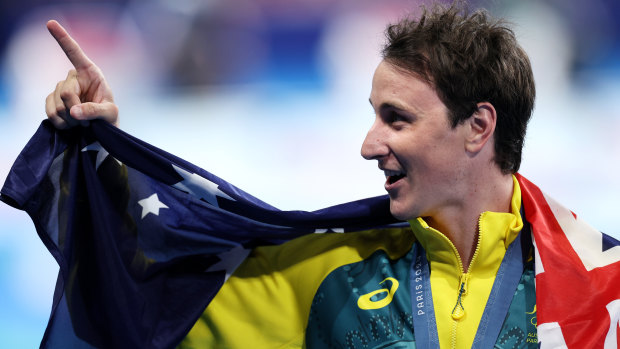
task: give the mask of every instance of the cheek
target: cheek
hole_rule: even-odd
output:
[[[439,138],[434,142],[432,150],[431,150],[433,161],[437,166],[439,168],[443,168],[448,169],[458,167],[462,160],[462,156],[466,155],[465,153],[465,149],[462,142],[454,135],[451,137],[445,137]]]
[[[438,149],[429,150],[412,160],[412,173],[414,178],[414,182],[418,182],[420,184],[425,183],[424,187],[434,187],[432,188],[443,187],[449,188],[457,175],[462,169],[460,162],[453,154],[438,147]]]

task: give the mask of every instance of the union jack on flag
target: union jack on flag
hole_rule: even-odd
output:
[[[537,329],[542,348],[618,348],[620,341],[620,252],[620,242],[596,230],[583,221],[575,214],[544,194],[540,189],[522,176],[518,176],[523,194],[523,202],[526,218],[531,225],[536,254],[535,268],[536,272]]]

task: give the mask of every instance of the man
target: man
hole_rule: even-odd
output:
[[[362,147],[362,155],[367,159],[376,159],[386,175],[385,187],[390,196],[390,208],[393,215],[404,220],[410,220],[417,238],[425,248],[431,265],[431,285],[434,296],[441,295],[446,298],[433,298],[441,347],[470,347],[506,248],[516,237],[523,226],[519,211],[521,204],[518,182],[511,176],[518,170],[525,131],[534,103],[534,82],[528,58],[519,46],[510,30],[479,12],[463,18],[454,7],[445,11],[426,13],[417,21],[406,20],[388,28],[388,43],[384,51],[384,59],[375,72],[370,100],[377,117]]]
[[[446,8],[438,6],[424,12],[419,19],[406,19],[388,28],[383,58],[375,72],[369,101],[377,116],[362,146],[362,156],[377,161],[385,175],[391,213],[396,218],[409,221],[411,229],[401,227],[350,234],[307,235],[278,246],[257,247],[230,278],[183,341],[181,347],[381,347],[403,345],[426,347],[458,348],[502,346],[524,347],[537,345],[536,292],[534,281],[534,250],[522,207],[526,203],[520,187],[532,185],[515,175],[520,165],[525,129],[534,105],[535,87],[529,60],[509,29],[480,10],[468,15],[455,6]],[[99,117],[118,127],[118,110],[103,75],[59,24],[50,20],[48,28],[75,67],[46,99],[46,112],[51,122],[60,130]],[[547,339],[563,340],[556,330]],[[614,312],[610,311],[610,328],[614,328]]]

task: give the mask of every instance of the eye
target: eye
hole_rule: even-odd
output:
[[[405,115],[393,110],[389,110],[385,112],[384,118],[385,122],[393,127],[398,128],[402,127],[403,126],[407,123],[409,122],[409,118]]]
[[[392,123],[400,121],[404,121],[404,119],[402,115],[394,111],[389,111],[386,119],[387,122]]]

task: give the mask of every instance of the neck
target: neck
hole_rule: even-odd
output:
[[[473,181],[464,184],[460,191],[460,197],[465,198],[461,201],[424,218],[429,225],[438,230],[448,237],[455,246],[461,258],[466,272],[474,253],[478,240],[479,229],[478,224],[481,213],[486,211],[501,212],[511,212],[511,202],[513,191],[513,184],[512,175],[504,175],[498,170],[487,176],[475,177]]]

